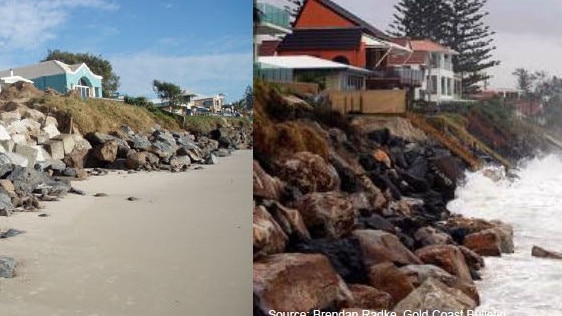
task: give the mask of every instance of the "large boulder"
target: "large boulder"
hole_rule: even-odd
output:
[[[172,168],[172,170],[178,171],[183,170],[187,170],[188,168],[191,164],[191,159],[187,156],[176,156],[171,158],[169,163]]]
[[[421,228],[417,230],[414,236],[415,241],[421,246],[426,246],[434,244],[448,244],[453,243],[451,236],[446,233],[437,230],[433,227],[427,226]]]
[[[464,246],[483,256],[501,256],[501,238],[498,232],[494,228],[490,228],[479,232],[470,234],[464,237],[463,246]]]
[[[439,280],[449,287],[461,290],[465,294],[479,304],[480,300],[479,294],[475,284],[471,281],[466,281],[450,274],[444,270],[434,265],[409,265],[400,268],[400,271],[408,276],[415,287],[419,286],[429,278],[433,278]]]
[[[108,141],[102,144],[95,145],[92,152],[94,157],[99,161],[103,163],[111,163],[116,160],[119,146],[117,142],[113,141]]]
[[[308,312],[314,309],[323,309],[347,306],[352,300],[352,295],[345,283],[334,270],[325,256],[316,254],[283,253],[268,256],[253,262],[253,291],[259,303],[259,309],[266,314],[271,310],[290,312]]]
[[[407,297],[402,300],[394,307],[393,311],[398,315],[405,315],[405,311],[415,311],[426,312],[439,311],[448,315],[461,315],[462,311],[472,310],[477,306],[476,302],[459,290],[451,288],[439,281],[433,278],[428,278],[423,284],[410,293]]]
[[[133,150],[131,150],[127,155],[126,159],[125,164],[128,169],[138,170],[145,166],[147,157],[147,153],[145,152],[137,152]]]
[[[20,195],[23,195],[27,193],[30,193],[38,187],[42,183],[49,181],[47,174],[43,172],[30,168],[24,168],[20,166],[16,166],[13,170],[8,176],[7,179],[12,181],[16,192]]]
[[[392,304],[392,296],[385,292],[369,286],[360,284],[352,284],[348,286],[352,294],[353,300],[350,306],[364,309],[379,310],[389,310]]]
[[[133,135],[127,142],[130,147],[134,149],[141,150],[147,150],[150,146],[151,145],[149,140],[147,136],[141,135]]]
[[[65,164],[69,167],[78,168],[83,168],[85,167],[90,150],[86,148],[75,148],[70,154],[65,156],[63,160]]]
[[[532,249],[532,253],[531,251],[532,256],[542,258],[558,259],[562,259],[562,252],[558,252],[547,250],[543,248],[537,246],[533,246]]]
[[[254,256],[263,255],[282,252],[285,248],[288,238],[279,225],[267,211],[264,206],[255,206],[253,213],[253,246]]]
[[[171,158],[175,153],[176,151],[176,147],[175,145],[171,145],[167,142],[159,140],[157,140],[152,142],[150,148],[149,146],[148,151],[156,155],[161,159],[167,160]]]
[[[271,176],[264,171],[258,162],[254,159],[253,166],[253,195],[259,197],[268,199],[279,200],[281,193],[283,189],[283,185],[279,179]]]
[[[414,264],[421,264],[422,262],[407,248],[400,242],[399,238],[392,234],[379,230],[354,230],[352,236],[358,240],[361,246],[364,260],[367,266],[388,261],[401,265]]]
[[[306,225],[312,236],[321,237],[338,238],[352,231],[356,222],[357,214],[352,204],[345,195],[339,192],[316,192],[305,195],[301,200],[297,202],[295,206],[300,212]]]
[[[275,220],[281,227],[285,233],[291,240],[300,241],[307,241],[311,239],[311,237],[299,211],[295,209],[291,209],[286,207],[282,205],[278,202],[274,202],[268,208],[268,210]]]
[[[303,194],[314,192],[325,192],[338,189],[340,185],[339,177],[336,170],[332,165],[327,163],[321,156],[308,152],[298,152],[290,159],[280,162],[277,170],[279,178],[287,183],[300,189]]]
[[[308,253],[319,253],[324,255],[329,259],[332,266],[341,277],[348,283],[368,283],[368,271],[364,264],[361,249],[357,240],[351,238],[333,239],[325,239],[320,238],[298,243],[290,246],[287,252]]]
[[[437,245],[432,245],[421,248],[415,251],[415,253],[425,264],[432,264],[442,268],[449,273],[460,278],[465,281],[471,281],[472,279],[471,274],[464,257],[461,251],[455,245],[449,245],[435,244]]]
[[[389,262],[385,262],[370,266],[369,273],[370,285],[377,289],[381,290],[388,293],[392,296],[394,302],[398,302],[407,296],[415,288],[410,279],[404,274],[393,264]]]

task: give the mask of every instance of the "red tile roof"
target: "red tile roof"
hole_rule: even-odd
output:
[[[428,52],[418,51],[416,52],[415,52],[410,56],[390,55],[388,58],[388,65],[401,65],[405,64],[416,65],[420,65],[427,64]]]
[[[410,40],[410,42],[411,46],[414,51],[435,52],[452,52],[452,50],[451,49],[440,44],[427,39],[423,39],[425,40]]]

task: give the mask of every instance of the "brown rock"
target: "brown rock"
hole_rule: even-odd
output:
[[[472,218],[467,218],[459,216],[457,217],[452,217],[446,222],[446,226],[452,229],[461,229],[466,230],[467,234],[479,232],[486,229],[496,227],[492,222],[486,221],[482,219]]]
[[[298,210],[285,207],[278,202],[275,202],[268,210],[271,214],[275,220],[281,227],[287,236],[294,236],[298,240],[302,241],[311,239],[310,233],[308,231],[301,215]]]
[[[113,141],[107,141],[107,142],[95,146],[93,150],[93,154],[95,158],[102,162],[106,163],[110,163],[114,162],[117,157],[118,147],[119,147],[117,142]]]
[[[560,252],[550,251],[537,246],[533,246],[532,251],[532,256],[542,258],[558,259],[562,259],[562,253]]]
[[[352,284],[348,286],[352,294],[353,300],[350,304],[353,307],[359,307],[363,309],[378,310],[387,310],[391,308],[392,302],[392,296],[389,294],[372,287],[364,285],[358,284]]]
[[[414,236],[415,241],[419,243],[422,246],[426,246],[434,244],[451,244],[453,241],[450,235],[443,232],[439,231],[432,227],[428,226],[429,227],[423,227],[417,230]]]
[[[499,234],[496,229],[491,228],[475,233],[465,236],[463,243],[463,247],[464,246],[472,250],[478,254],[484,256],[501,256],[501,239]]]
[[[369,268],[369,275],[370,285],[378,289],[388,293],[392,296],[394,302],[398,302],[407,296],[415,288],[408,277],[404,274],[393,264],[389,262],[385,262],[373,265]]]
[[[313,309],[321,309],[333,306],[339,307],[348,306],[352,299],[351,293],[342,279],[334,270],[325,256],[318,254],[283,253],[267,256],[253,263],[253,291],[259,300],[260,309],[265,313],[271,310],[280,311],[307,312]]]
[[[352,231],[356,221],[357,215],[352,204],[345,195],[339,192],[322,192],[320,193],[310,193],[304,196],[295,206],[300,212],[309,231],[313,236],[322,237],[337,238]]]
[[[473,281],[466,281],[450,274],[444,270],[434,265],[409,265],[400,268],[400,272],[408,276],[413,285],[416,287],[420,286],[423,282],[430,278],[436,279],[442,282],[449,287],[458,289],[475,301],[478,305],[480,301],[479,293]]]
[[[459,249],[462,253],[468,266],[473,269],[475,270],[479,270],[484,267],[485,267],[485,263],[483,258],[480,255],[464,246],[458,246]]]
[[[253,213],[253,242],[254,256],[266,254],[278,253],[284,250],[288,239],[287,237],[281,228],[263,206],[255,206]]]
[[[400,265],[413,264],[422,264],[421,260],[417,257],[407,248],[400,242],[399,238],[392,234],[379,230],[356,230],[351,233],[360,243],[363,255],[363,259],[366,266],[384,262],[393,262]]]
[[[65,156],[63,160],[63,161],[67,166],[68,167],[76,168],[81,169],[79,168],[84,168],[88,153],[89,153],[89,149],[85,148],[79,149],[80,148],[75,148],[70,154]]]
[[[436,279],[429,278],[420,286],[413,291],[405,298],[397,304],[393,310],[398,315],[404,315],[404,312],[408,310],[413,311],[440,311],[441,313],[450,312],[448,313],[455,312],[460,314],[461,311],[472,310],[478,305],[472,299],[459,290],[451,288]]]
[[[128,169],[137,170],[143,167],[146,163],[146,152],[142,152],[130,151],[127,155],[126,159],[125,164]]]
[[[0,179],[0,187],[2,187],[8,194],[12,199],[17,196],[16,191],[15,193],[15,188],[11,180],[7,179]]]
[[[373,157],[374,157],[376,161],[380,162],[386,165],[386,167],[390,169],[391,167],[391,161],[387,153],[380,149],[376,149],[373,153]]]
[[[502,253],[514,253],[513,233],[513,229],[511,225],[504,223],[500,221],[492,221],[491,223],[495,225],[494,229],[497,231],[500,237],[500,244]]]
[[[464,257],[461,251],[456,246],[450,245],[430,245],[416,250],[415,254],[426,264],[432,264],[442,268],[449,273],[466,281],[471,281],[472,278]]]
[[[338,189],[340,184],[339,177],[334,167],[326,162],[321,156],[308,152],[297,152],[292,158],[279,163],[278,172],[279,178],[287,183],[296,187],[304,194],[312,192],[323,192],[332,191]]]
[[[279,200],[279,198],[283,189],[283,185],[281,181],[277,178],[271,176],[264,171],[258,162],[254,159],[253,166],[253,195],[259,197],[267,199]]]

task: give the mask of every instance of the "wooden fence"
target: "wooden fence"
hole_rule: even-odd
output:
[[[291,92],[298,94],[311,94],[315,95],[319,93],[319,85],[315,83],[297,82],[287,82],[273,81],[269,81],[283,89],[287,89]]]
[[[332,105],[332,109],[344,114],[351,113],[374,114],[402,114],[406,112],[406,90],[357,90],[355,91],[333,91],[329,92],[329,99]]]

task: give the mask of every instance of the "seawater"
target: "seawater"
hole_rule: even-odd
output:
[[[492,220],[498,219],[513,225],[514,231],[515,254],[504,255],[500,258],[486,257],[486,268],[482,270],[483,281],[477,281],[482,303],[478,310],[491,310],[503,312],[506,316],[533,315],[562,315],[562,260],[554,260],[531,257],[531,249],[534,244],[550,250],[562,252],[562,157],[558,155],[548,155],[543,157],[525,162],[515,172],[515,177],[497,179],[493,180],[482,172],[468,173],[464,182],[457,190],[455,199],[448,204],[449,210],[467,217],[475,217]]]

